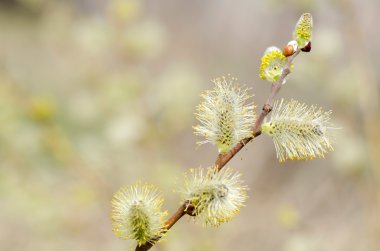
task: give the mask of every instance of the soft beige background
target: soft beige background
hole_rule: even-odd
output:
[[[279,96],[297,99],[308,104],[318,104],[327,110],[333,109],[333,122],[342,129],[337,132],[335,148],[324,160],[277,162],[273,145],[269,137],[259,137],[231,161],[230,165],[241,171],[250,190],[247,205],[235,219],[217,229],[206,229],[194,224],[187,218],[182,219],[168,235],[165,241],[151,249],[163,251],[249,250],[282,251],[380,251],[379,184],[380,173],[379,166],[379,93],[380,37],[378,30],[380,4],[378,0],[292,1],[204,0],[189,1],[183,0],[148,1],[118,0],[55,0],[1,0],[0,5],[0,250],[36,250],[41,251],[62,250],[132,250],[135,242],[119,240],[112,234],[109,216],[111,195],[121,186],[133,184],[137,180],[156,184],[166,198],[164,208],[171,213],[178,207],[182,175],[188,168],[212,165],[217,153],[213,146],[196,147],[192,127],[196,122],[193,114],[201,91],[212,87],[211,78],[230,73],[252,88],[259,111],[268,94],[269,85],[258,77],[260,57],[267,46],[276,45],[282,47],[289,41],[296,21],[303,12],[312,12],[315,27],[312,52],[297,57],[294,71]]]

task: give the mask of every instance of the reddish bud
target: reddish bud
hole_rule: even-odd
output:
[[[283,51],[283,55],[286,57],[288,57],[294,54],[295,53],[294,48],[292,45],[286,45],[288,46],[284,47]]]

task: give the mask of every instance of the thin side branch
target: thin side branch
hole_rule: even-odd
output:
[[[279,80],[272,85],[270,94],[266,102],[263,107],[261,112],[254,124],[252,126],[252,137],[245,138],[238,143],[228,152],[224,154],[219,154],[214,164],[218,169],[219,172],[240,150],[253,139],[261,134],[261,126],[265,118],[271,111],[273,106],[274,100],[277,94],[280,90],[282,86],[285,82],[287,76],[290,72],[292,62],[296,56],[301,52],[298,49],[292,56],[288,57],[284,68],[281,75],[280,74]],[[185,215],[188,214],[192,216],[193,208],[189,201],[185,201],[173,215],[166,221],[162,230],[164,234],[180,219]],[[158,237],[153,239],[148,243],[144,245],[136,247],[135,251],[147,251],[160,239],[159,235]]]

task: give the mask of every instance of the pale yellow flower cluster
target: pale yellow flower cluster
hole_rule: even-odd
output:
[[[113,230],[116,236],[122,239],[135,239],[139,246],[143,245],[148,242],[153,238],[157,236],[161,236],[161,230],[163,222],[163,218],[167,213],[160,210],[163,202],[163,198],[158,193],[156,188],[151,185],[142,185],[138,183],[132,186],[120,188],[114,195],[111,202],[112,208],[111,216],[112,220]]]
[[[205,92],[200,96],[203,98],[203,102],[197,107],[197,119],[201,123],[193,128],[196,135],[204,136],[205,140],[197,142],[198,144],[211,143],[217,146],[220,153],[225,153],[231,149],[234,145],[244,138],[252,136],[251,127],[255,120],[254,105],[247,102],[251,96],[247,93],[248,89],[243,87],[239,87],[236,78],[230,77],[224,77],[220,78],[217,78],[212,81],[215,85],[214,89]]]
[[[273,108],[271,119],[270,121],[262,125],[262,132],[263,132],[271,136],[275,145],[278,159],[282,162],[288,159],[312,159],[318,157],[323,157],[329,150],[333,150],[332,145],[332,131],[334,128],[329,123],[331,111],[325,112],[320,108],[313,106],[309,107],[295,100],[292,100],[287,103],[282,100],[280,102],[276,102]]]
[[[205,226],[211,226],[216,227],[223,223],[228,221],[236,215],[244,205],[247,198],[247,192],[248,188],[242,184],[241,174],[228,167],[223,168],[219,173],[213,166],[208,168],[191,169],[190,173],[186,174],[183,196],[184,200],[189,200],[194,207],[195,221]]]

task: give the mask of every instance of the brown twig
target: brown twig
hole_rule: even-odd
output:
[[[254,138],[261,134],[261,126],[266,116],[271,112],[276,94],[278,93],[285,81],[287,76],[290,72],[291,66],[293,59],[301,52],[298,49],[293,55],[287,58],[285,66],[280,76],[278,81],[272,84],[270,95],[265,103],[259,116],[255,122],[252,127],[253,136],[242,140],[238,143],[228,152],[224,154],[219,154],[214,164],[219,171],[239,152],[242,148]],[[162,231],[165,233],[180,219],[187,214],[193,216],[193,208],[189,201],[185,201],[179,208],[165,223]],[[147,251],[161,238],[158,236],[150,241],[150,242],[144,245],[136,247],[135,251]]]

